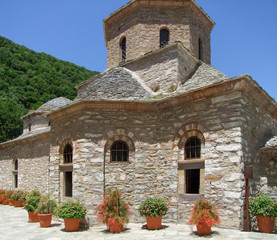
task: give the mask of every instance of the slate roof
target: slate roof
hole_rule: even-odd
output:
[[[58,97],[60,98],[56,98],[49,101],[45,103],[36,110],[35,112],[43,112],[48,111],[55,110],[72,102],[72,101],[68,99],[63,97]]]
[[[277,148],[277,136],[272,137],[270,140],[269,140],[266,142],[265,147],[268,148]]]
[[[180,91],[184,92],[188,92],[194,90],[221,82],[228,79],[228,77],[224,74],[215,68],[210,65],[203,63],[198,67],[198,68],[191,78],[186,81],[180,88]]]
[[[137,75],[131,71],[125,68],[121,67],[116,67],[109,70],[105,72],[100,76],[95,78],[91,83],[87,85],[85,91],[80,91],[76,99],[74,100],[136,100],[149,98],[151,95],[151,90],[145,85],[141,81]]]

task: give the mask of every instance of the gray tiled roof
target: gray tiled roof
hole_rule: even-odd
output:
[[[181,91],[186,91],[186,92],[211,85],[217,83],[221,82],[228,79],[228,77],[224,74],[215,68],[210,65],[203,63],[198,67],[198,68],[191,78],[186,81],[181,87]]]
[[[58,97],[60,98],[56,98],[49,101],[45,103],[36,110],[36,112],[50,111],[53,110],[57,109],[68,104],[72,102],[72,101],[68,99],[63,97]]]
[[[277,136],[272,137],[270,140],[269,140],[266,142],[265,147],[270,148],[277,148]]]
[[[122,67],[116,67],[118,68],[113,68],[105,72],[100,76],[96,78],[87,86],[85,91],[79,92],[76,100],[105,100],[135,100],[147,98],[151,95],[147,88],[141,83],[139,78],[132,72]]]

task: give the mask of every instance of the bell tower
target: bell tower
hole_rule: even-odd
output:
[[[202,9],[197,4],[194,0],[133,0],[113,13],[103,21],[104,25],[105,40],[107,48],[107,68],[115,67],[124,62],[135,59],[141,56],[173,43],[179,42],[196,58],[206,63],[210,64],[210,34],[215,24]]]

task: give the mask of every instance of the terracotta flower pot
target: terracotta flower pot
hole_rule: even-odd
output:
[[[274,229],[275,217],[272,217],[272,218],[268,216],[258,216],[260,215],[256,216],[257,218],[258,228],[260,232],[265,233],[272,233]]]
[[[2,200],[3,205],[9,205],[8,201],[5,197],[3,201]]]
[[[147,224],[147,228],[151,230],[156,230],[161,228],[162,224],[162,216],[157,216],[159,217],[146,217]]]
[[[38,215],[36,212],[28,212],[29,222],[39,222]]]
[[[79,229],[79,225],[80,219],[64,219],[65,229],[65,230],[69,232],[78,231]]]
[[[10,199],[8,201],[8,205],[10,206],[14,206],[14,200]]]
[[[201,236],[206,235],[210,235],[211,233],[211,226],[209,226],[205,223],[200,223],[196,225],[197,229],[197,234]]]
[[[53,213],[49,213],[51,214],[38,214],[38,218],[40,223],[40,227],[50,227],[51,225],[52,217]]]
[[[113,224],[109,224],[109,231],[113,233],[119,233],[123,231],[124,227],[125,226],[121,223],[111,223]]]
[[[14,201],[14,206],[17,207],[22,207],[23,206],[23,202],[21,201]]]

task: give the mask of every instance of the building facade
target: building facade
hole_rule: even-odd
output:
[[[163,221],[186,223],[195,201],[204,198],[216,203],[221,210],[222,227],[242,229],[244,225],[245,214],[245,179],[250,177],[245,169],[252,169],[253,176],[249,181],[250,195],[265,192],[277,197],[277,140],[277,104],[248,74],[231,79],[210,65],[210,36],[214,23],[200,7],[192,0],[133,0],[104,20],[104,30],[108,54],[106,71],[76,86],[79,95],[72,101],[62,98],[54,99],[46,103],[36,110],[23,117],[24,125],[23,134],[16,139],[0,144],[0,188],[29,190],[36,188],[49,193],[60,202],[67,200],[77,200],[85,204],[88,209],[88,220],[90,224],[98,223],[94,210],[102,202],[104,189],[108,187],[118,188],[131,208],[131,222],[144,222],[143,218],[139,216],[138,205],[149,196],[163,197],[167,200],[169,211]]]

